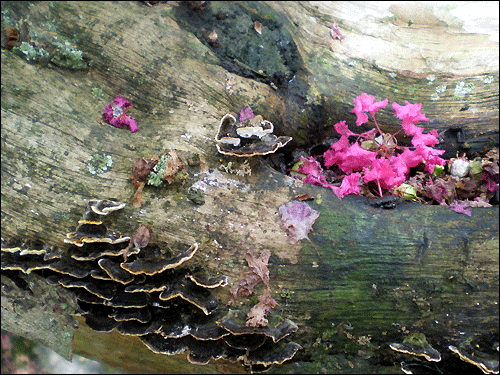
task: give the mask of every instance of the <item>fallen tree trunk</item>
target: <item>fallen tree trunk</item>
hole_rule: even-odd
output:
[[[245,176],[220,171],[240,170],[244,162],[218,154],[213,140],[222,116],[228,112],[237,113],[246,103],[275,124],[275,134],[294,136],[294,143],[286,147],[301,147],[316,141],[307,135],[330,136],[333,124],[344,119],[353,124],[351,99],[363,91],[395,101],[423,102],[424,111],[432,120],[429,126],[441,132],[448,157],[467,148],[478,149],[498,144],[498,85],[488,83],[498,81],[498,51],[490,51],[490,42],[473,33],[454,37],[454,23],[434,20],[432,25],[392,8],[393,18],[370,30],[377,18],[349,18],[347,9],[326,9],[296,4],[266,5],[266,14],[243,6],[249,19],[259,14],[265,21],[273,17],[286,23],[304,65],[294,73],[301,87],[270,89],[271,73],[246,66],[242,71],[256,79],[238,77],[229,63],[208,46],[184,28],[188,20],[203,19],[199,12],[208,12],[215,23],[216,9],[194,9],[170,4],[150,8],[134,3],[44,3],[12,6],[6,14],[26,43],[36,35],[50,53],[52,63],[23,51],[2,53],[2,238],[35,238],[68,251],[63,242],[66,233],[74,231],[89,199],[115,199],[129,204],[105,224],[108,228],[130,236],[140,223],[153,226],[153,241],[165,245],[199,243],[199,248],[192,262],[206,271],[228,275],[229,285],[214,292],[223,311],[243,272],[249,271],[244,258],[247,251],[271,250],[270,283],[274,298],[279,304],[270,315],[293,320],[300,329],[289,337],[304,348],[277,370],[287,372],[370,371],[371,366],[393,366],[401,357],[387,346],[415,332],[423,332],[432,346],[445,357],[448,345],[458,346],[467,338],[498,332],[498,207],[473,209],[471,218],[441,207],[405,203],[388,210],[371,206],[361,197],[338,198],[329,190],[304,184],[270,169],[260,157],[250,158]],[[134,371],[225,372],[242,370],[241,365],[221,360],[200,368],[187,362],[184,355],[168,356],[152,353],[135,337],[91,331],[80,318],[73,345],[74,351]],[[134,191],[129,175],[134,160],[175,149],[186,165],[183,177],[167,187],[146,186],[143,194],[147,202],[138,210],[131,206]],[[321,256],[305,241],[292,245],[281,226],[278,206],[307,191],[316,199],[309,205],[321,213],[309,237]],[[477,43],[460,61],[473,60],[474,64],[450,64],[454,58],[405,44],[410,39],[417,45],[425,45],[428,30],[446,30],[454,43]],[[138,121],[140,131],[133,133],[98,122],[106,105],[119,93],[136,106],[128,113]],[[57,57],[68,41],[84,52],[83,70],[75,71],[67,52],[65,60]],[[360,54],[368,40],[385,40],[375,54]],[[337,21],[347,38],[339,40],[330,39],[328,28]],[[106,157],[112,157],[112,166],[102,173],[90,173]],[[394,131],[395,124],[388,112],[380,121],[388,131]],[[190,186],[204,193],[195,203],[187,197]],[[226,4],[236,26],[243,16]],[[403,56],[410,50],[419,50],[411,65]],[[28,326],[34,338],[42,336],[40,326]],[[247,311],[257,299],[239,301]],[[2,305],[2,316],[15,308]],[[477,51],[491,55],[479,61]]]

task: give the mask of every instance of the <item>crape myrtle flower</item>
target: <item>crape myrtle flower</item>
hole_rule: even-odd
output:
[[[356,125],[359,126],[367,122],[368,122],[368,115],[364,112],[368,112],[374,117],[376,111],[381,108],[385,108],[388,103],[388,97],[384,100],[379,102],[375,102],[375,97],[366,93],[362,93],[361,95],[354,99],[355,106],[352,112],[356,114],[357,118]]]
[[[422,103],[412,104],[406,100],[404,107],[393,102],[392,107],[395,112],[395,116],[402,121],[401,129],[394,134],[382,132],[375,118],[375,114],[378,110],[387,106],[388,99],[376,102],[374,96],[363,93],[354,99],[355,106],[352,112],[356,114],[356,125],[359,126],[369,121],[367,111],[372,117],[376,127],[361,134],[357,134],[349,130],[345,121],[337,122],[334,127],[340,137],[323,155],[324,167],[328,169],[335,165],[346,174],[340,187],[330,185],[324,174],[321,164],[312,157],[302,158],[297,172],[294,176],[308,183],[330,188],[340,198],[348,194],[361,195],[362,185],[373,181],[378,188],[378,194],[383,197],[384,191],[396,188],[406,181],[411,168],[423,163],[426,171],[432,174],[436,166],[443,166],[446,162],[439,157],[446,151],[432,148],[439,143],[437,130],[432,130],[424,135],[424,128],[414,125],[420,121],[430,121],[421,113]],[[404,130],[412,139],[413,147],[406,147],[398,146],[395,135]],[[357,136],[356,140],[348,140],[353,136]]]
[[[250,106],[246,105],[248,106],[243,107],[240,112],[240,116],[239,118],[240,122],[243,122],[249,119],[254,117],[254,115],[253,111]]]
[[[105,107],[105,111],[103,114],[103,120],[116,127],[121,128],[125,125],[127,125],[132,133],[138,131],[137,121],[127,115],[127,109],[133,105],[130,102],[119,95],[113,100],[114,101]]]

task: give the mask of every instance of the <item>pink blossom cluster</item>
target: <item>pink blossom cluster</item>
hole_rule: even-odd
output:
[[[444,165],[446,161],[438,157],[446,151],[432,148],[439,143],[437,131],[433,130],[428,133],[424,134],[424,128],[414,125],[420,121],[429,121],[421,111],[422,103],[412,104],[406,100],[404,106],[392,102],[392,107],[395,111],[395,116],[402,121],[402,129],[395,134],[385,133],[381,131],[375,118],[375,114],[378,110],[387,106],[388,99],[376,103],[374,96],[363,93],[354,100],[355,106],[352,111],[357,117],[356,125],[360,126],[368,121],[368,113],[373,117],[376,127],[359,135],[349,130],[344,120],[334,125],[335,129],[340,135],[340,139],[334,143],[330,147],[323,155],[325,169],[336,164],[345,175],[340,187],[329,184],[320,163],[312,157],[302,158],[297,170],[293,170],[303,176],[304,182],[331,188],[340,199],[349,194],[360,195],[364,183],[374,182],[378,188],[379,195],[383,196],[383,189],[392,189],[402,184],[407,178],[410,168],[415,167],[421,163],[425,163],[425,170],[432,174],[436,165]],[[403,129],[406,135],[412,136],[412,147],[398,147],[395,136]],[[351,143],[348,138],[352,136],[357,136],[357,140]]]
[[[131,132],[135,132],[138,130],[137,121],[129,116],[127,114],[127,109],[133,105],[130,102],[119,95],[113,100],[114,101],[105,107],[105,111],[103,114],[103,120],[116,127],[121,128],[125,125],[129,127]]]

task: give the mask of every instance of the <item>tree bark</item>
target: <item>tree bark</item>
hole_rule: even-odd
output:
[[[83,53],[89,69],[68,70],[42,59],[30,62],[11,52],[2,52],[2,237],[37,238],[65,249],[63,238],[75,229],[89,199],[112,199],[129,203],[125,209],[106,222],[107,227],[128,236],[142,223],[153,226],[154,241],[163,244],[199,242],[200,247],[193,262],[210,272],[228,275],[230,285],[215,292],[223,310],[230,297],[229,289],[236,287],[248,268],[244,258],[247,251],[270,250],[271,289],[279,305],[271,313],[293,320],[300,328],[291,338],[303,347],[294,360],[279,366],[278,372],[373,371],[374,363],[390,367],[402,357],[385,344],[402,341],[411,332],[423,332],[432,346],[448,357],[448,344],[458,346],[465,337],[498,331],[498,207],[472,209],[471,218],[443,207],[404,203],[389,211],[369,205],[363,197],[349,197],[339,200],[330,190],[305,184],[270,169],[260,156],[249,159],[251,175],[242,176],[220,171],[220,165],[242,168],[242,160],[218,154],[213,140],[223,114],[237,113],[246,103],[275,124],[275,134],[295,137],[287,149],[307,146],[333,134],[333,123],[344,120],[353,125],[352,99],[365,91],[379,100],[421,102],[430,122],[424,127],[439,130],[448,158],[458,151],[487,149],[498,144],[498,44],[488,39],[488,29],[477,33],[468,32],[459,17],[439,8],[424,6],[422,10],[396,4],[382,9],[380,4],[264,3],[259,11],[246,4],[240,7],[249,15],[274,18],[285,25],[296,43],[303,66],[294,74],[302,89],[274,90],[267,84],[229,72],[207,42],[182,27],[195,12],[214,12],[217,5],[236,18],[234,4],[213,4],[199,11],[171,2],[150,7],[138,3],[46,2],[34,4],[6,3],[6,23],[20,28],[20,42],[35,39],[54,55],[66,39]],[[91,331],[80,318],[73,345],[74,352],[134,371],[169,372],[242,372],[243,366],[218,360],[202,367],[189,364],[183,355],[169,357],[152,353],[134,337]],[[175,149],[186,164],[184,178],[164,187],[145,186],[143,194],[147,202],[139,209],[132,208],[133,186],[129,177],[135,158],[162,154]],[[315,198],[309,205],[321,213],[309,237],[321,255],[305,240],[293,245],[280,225],[278,206],[307,191]],[[106,105],[119,93],[135,105],[128,113],[138,121],[139,131],[135,133],[98,122]],[[111,155],[114,164],[103,174],[90,174],[88,164],[95,155]],[[376,118],[384,130],[394,132],[398,123],[389,109]],[[192,185],[202,190],[204,203],[198,206],[186,197]],[[328,33],[333,21],[338,23],[345,39],[333,40]],[[249,307],[256,301],[244,300],[244,306]]]

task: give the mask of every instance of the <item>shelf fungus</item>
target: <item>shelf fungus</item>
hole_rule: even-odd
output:
[[[284,136],[277,136],[273,134],[274,126],[270,121],[263,119],[261,115],[254,116],[242,122],[238,122],[234,116],[228,113],[222,119],[215,138],[218,151],[222,154],[240,157],[249,157],[257,155],[265,155],[276,152],[278,148],[282,147],[292,140],[292,137]]]
[[[412,333],[403,340],[403,343],[390,343],[389,345],[391,349],[400,352],[417,356],[422,356],[428,361],[438,362],[441,360],[441,356],[439,352],[432,347],[427,341],[425,335],[421,333]]]
[[[498,332],[495,333],[485,334],[471,337],[466,340],[457,347],[450,345],[448,347],[451,351],[459,356],[461,360],[472,364],[478,367],[485,374],[499,374],[499,351]]]
[[[248,327],[245,323],[246,314],[220,305],[216,290],[227,285],[229,280],[223,275],[209,276],[200,266],[188,265],[196,254],[199,245],[195,243],[175,256],[152,241],[152,228],[141,224],[132,236],[123,236],[110,232],[103,222],[104,217],[124,208],[125,204],[109,200],[91,200],[75,231],[68,234],[63,242],[64,248],[46,245],[43,241],[35,239],[22,242],[14,239],[2,241],[2,273],[16,281],[31,273],[44,279],[49,287],[60,288],[71,293],[77,304],[77,313],[85,318],[86,324],[93,330],[104,332],[116,331],[124,335],[138,336],[145,345],[154,352],[169,355],[187,352],[187,360],[196,364],[206,364],[212,359],[223,359],[242,362],[253,369],[282,363],[294,356],[301,346],[289,340],[288,336],[299,328],[289,320],[282,320],[278,324],[262,327]]]

